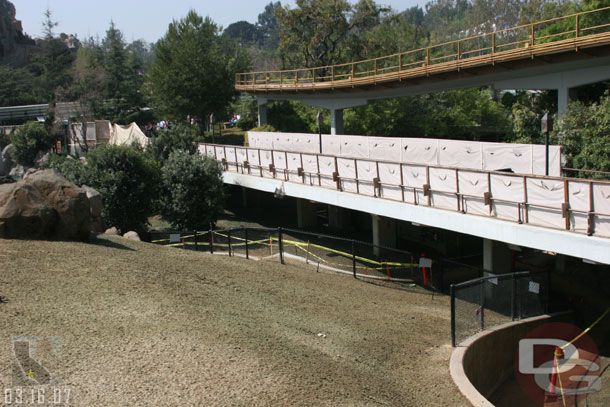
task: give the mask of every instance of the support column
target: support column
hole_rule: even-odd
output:
[[[334,109],[330,108],[331,128],[331,135],[339,135],[344,134],[344,126],[343,113],[343,109]]]
[[[316,206],[312,203],[307,200],[297,198],[296,202],[297,204],[297,221],[299,229],[308,228],[312,228],[317,226],[317,219]]]
[[[265,99],[257,99],[258,105],[258,126],[263,126],[268,124],[267,119],[267,100]]]
[[[262,205],[261,204],[261,193],[257,190],[245,187],[241,187],[242,199],[242,207],[250,212],[258,214],[261,212]]]
[[[574,88],[562,87],[558,89],[558,114],[561,115],[567,112],[569,103],[576,99],[576,91]]]
[[[332,205],[328,205],[328,226],[331,231],[341,231],[346,230],[351,228],[351,214],[350,210]]]
[[[383,246],[391,248],[396,248],[396,221],[397,220],[377,215],[372,215],[372,221],[373,243],[376,246]],[[377,257],[381,255],[381,251],[378,247],[374,247],[374,253]]]
[[[495,274],[503,274],[511,272],[511,251],[508,246],[504,243],[488,239],[483,239],[483,267],[485,271]]]

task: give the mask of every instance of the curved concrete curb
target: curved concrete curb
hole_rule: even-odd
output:
[[[521,325],[541,323],[554,317],[555,315],[544,315],[511,322],[487,329],[467,339],[458,345],[453,352],[450,359],[450,373],[453,380],[462,394],[466,397],[471,404],[476,407],[494,407],[494,405],[485,398],[473,385],[464,368],[464,360],[472,345],[483,339],[501,332]],[[487,393],[491,395],[501,383],[498,383],[495,387],[488,389]],[[491,365],[494,361],[489,360]]]

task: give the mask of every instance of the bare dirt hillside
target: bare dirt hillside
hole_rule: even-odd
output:
[[[87,406],[388,406],[467,406],[449,377],[449,299],[416,291],[407,291],[378,286],[340,275],[313,272],[291,267],[160,247],[113,237],[103,237],[90,244],[80,243],[0,240],[0,294],[6,302],[0,302],[0,389],[14,389],[13,337],[60,337],[61,351],[50,345],[46,359],[41,345],[32,354],[62,382],[54,386],[70,389],[70,405]]]

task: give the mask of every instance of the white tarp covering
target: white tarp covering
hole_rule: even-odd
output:
[[[110,137],[109,144],[120,145],[130,145],[134,143],[138,144],[144,148],[148,143],[148,139],[140,129],[136,123],[132,123],[129,125],[125,126],[114,124]]]
[[[422,189],[423,185],[427,183],[426,166],[408,165],[403,165],[403,181],[404,185],[410,187],[405,189],[405,202],[414,203],[422,205],[428,205],[428,197],[424,197]]]
[[[588,213],[590,209],[590,198],[589,200],[590,191],[589,182],[569,181],[568,184],[568,197],[571,210],[578,211],[579,212],[571,212],[570,221],[571,230],[580,233],[587,233],[588,227]]]
[[[532,173],[538,175],[545,175],[546,157],[546,148],[542,145],[532,145]],[[549,146],[549,176],[561,176],[561,146]]]
[[[270,150],[261,150],[260,153],[260,164],[262,167],[262,173],[264,177],[273,178],[273,173],[269,171],[270,166],[273,162],[272,151]]]
[[[288,177],[290,181],[298,182],[302,182],[302,177],[298,177],[298,170],[301,166],[301,154],[293,153],[287,153],[287,167],[290,171]]]
[[[480,142],[448,140],[439,140],[439,156],[438,161],[440,166],[476,169],[481,169],[482,155],[482,147]]]
[[[492,171],[504,169],[511,169],[514,173],[531,174],[532,166],[532,153],[531,146],[527,145],[499,143],[484,143],[482,146],[482,154],[483,160],[482,165],[482,169]]]
[[[357,188],[356,183],[354,180],[356,177],[356,160],[352,159],[340,158],[337,161],[338,172],[341,179],[341,183],[343,191],[357,193]]]
[[[458,201],[456,193],[457,189],[456,184],[456,170],[439,168],[430,168],[429,175],[430,187],[432,191],[431,198],[431,205],[437,208],[457,210]]]
[[[319,156],[318,155],[319,171],[322,175],[320,178],[321,186],[336,188],[336,183],[333,179],[332,175],[335,170],[335,157]]]
[[[236,148],[228,147],[225,148],[226,152],[226,158],[229,164],[229,169],[233,171],[237,171],[239,167],[238,167],[237,163],[236,165],[237,159]]]
[[[401,141],[401,158],[403,163],[414,163],[428,165],[438,165],[438,140],[434,139],[426,139],[404,138]]]
[[[370,137],[368,139],[369,147],[368,147],[370,159],[377,160],[400,162],[401,158],[401,140],[398,138]]]
[[[287,169],[287,159],[286,161],[287,154],[286,152],[276,151],[274,151],[273,154],[274,165],[276,169],[276,173],[278,178],[284,178],[284,170]]]
[[[459,180],[460,192],[463,196],[463,199],[461,203],[463,211],[470,214],[489,216],[489,206],[486,206],[484,202],[484,195],[488,190],[488,179],[486,173],[463,171],[459,171]]]
[[[358,160],[357,163],[357,173],[359,181],[358,184],[359,193],[365,195],[371,196],[375,196],[374,186],[373,181],[377,176],[377,166],[374,161]]]
[[[379,177],[381,184],[381,195],[383,198],[397,200],[402,200],[402,193],[401,188],[397,186],[401,184],[401,169],[399,164],[385,163],[379,163]]]
[[[491,192],[494,199],[493,206],[493,212],[498,218],[515,221],[523,220],[523,208],[519,209],[518,204],[513,202],[524,203],[524,185],[523,178],[518,176],[502,175],[493,174],[491,177]],[[512,201],[510,202],[501,202],[503,201]]]
[[[341,143],[340,145],[341,140],[338,136],[328,135],[322,135],[322,144],[323,148],[322,151],[324,154],[337,156],[341,155]]]
[[[305,174],[305,182],[311,185],[318,185],[318,176],[314,174],[319,173],[318,168],[318,156],[314,155],[310,155],[302,154],[303,162],[303,167]]]
[[[593,187],[594,211],[599,214],[610,215],[610,185],[606,184],[595,184]],[[595,229],[594,234],[598,236],[610,237],[610,216],[596,215],[595,218]]]
[[[541,226],[561,228],[565,223],[562,217],[561,205],[564,201],[564,183],[560,180],[545,179],[527,178],[527,185],[528,204],[528,223]]]
[[[239,146],[236,150],[237,154],[237,160],[241,166],[242,165],[245,163],[243,162],[248,160],[247,152],[246,148],[239,148]]]
[[[355,136],[340,136],[341,155],[342,157],[365,158],[369,158],[369,146],[368,142],[367,137]]]

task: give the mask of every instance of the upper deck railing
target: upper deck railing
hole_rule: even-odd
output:
[[[474,36],[382,57],[348,63],[327,66],[286,70],[240,73],[236,74],[235,85],[237,90],[255,92],[299,91],[326,90],[372,85],[469,68],[570,51],[577,51],[581,48],[599,47],[610,44],[610,6],[599,9],[578,13]]]

